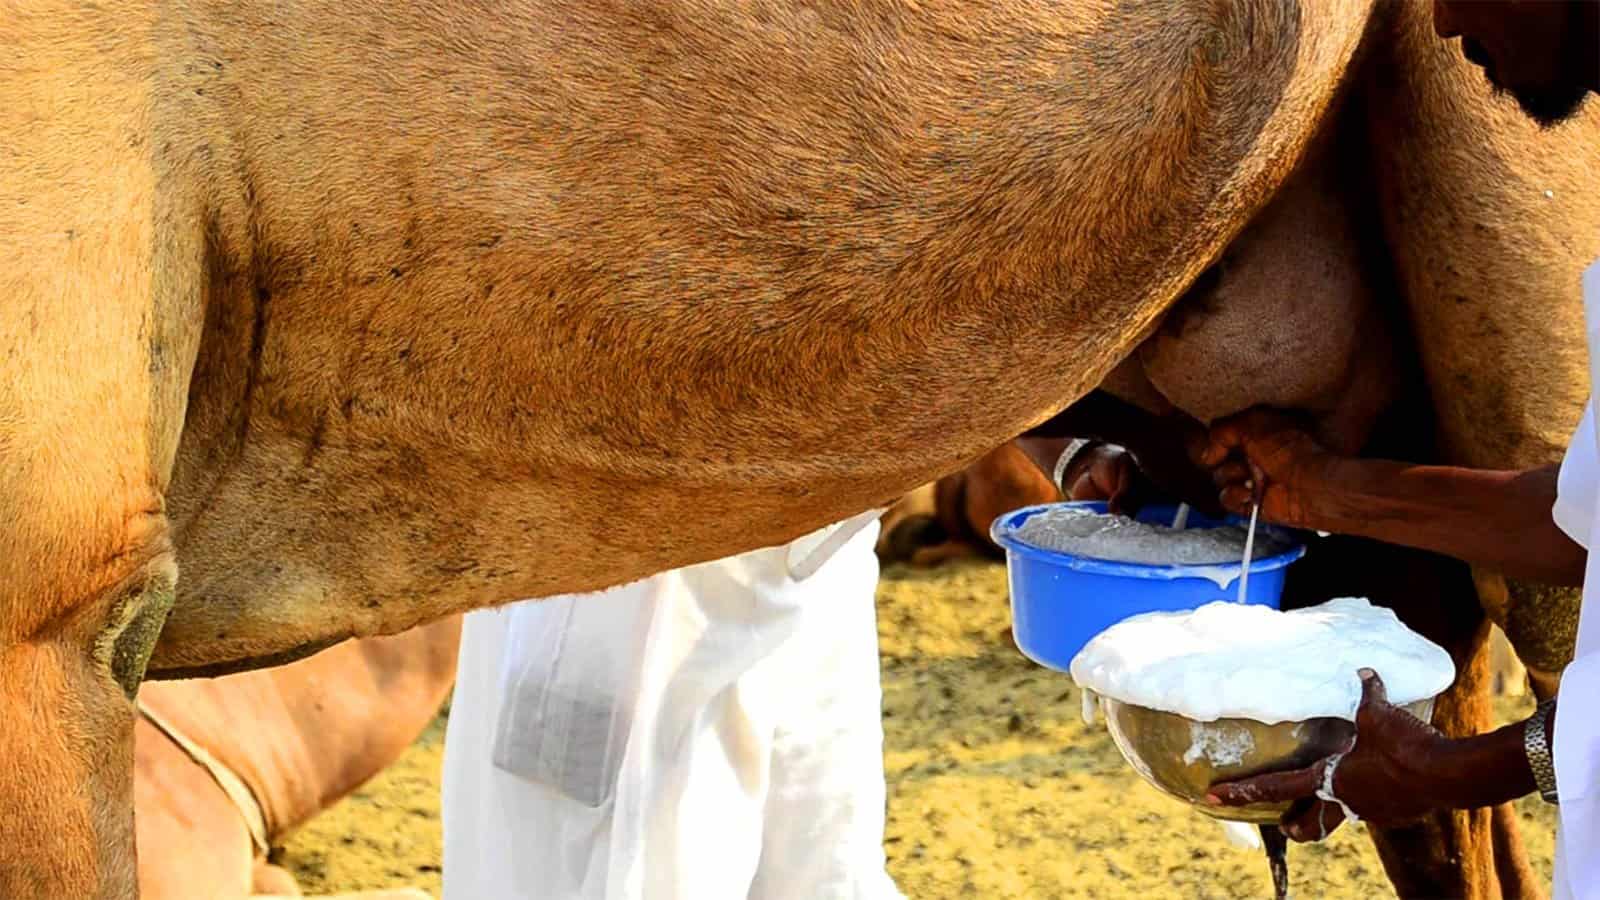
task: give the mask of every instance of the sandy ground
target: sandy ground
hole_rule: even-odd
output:
[[[1267,866],[1260,854],[1229,848],[1214,824],[1146,786],[1123,762],[1102,727],[1083,724],[1078,693],[1068,678],[1030,664],[1011,644],[1003,566],[957,562],[928,572],[891,567],[879,588],[879,631],[883,664],[885,759],[890,798],[886,847],[891,871],[909,898],[1056,898],[1206,898],[1271,896]],[[443,730],[443,715],[405,757],[366,787],[294,835],[283,857],[309,894],[383,887],[418,886],[439,894],[438,782]],[[1345,829],[1322,845],[1290,847],[1290,866],[1295,896],[1334,899],[1392,896],[1370,843],[1360,827]],[[1523,802],[1524,836],[1537,869],[1548,879],[1555,821],[1551,809],[1536,800]],[[1499,710],[1506,718],[1528,707],[1510,700]]]

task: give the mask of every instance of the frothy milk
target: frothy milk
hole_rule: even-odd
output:
[[[1283,612],[1266,607],[1217,602],[1182,613],[1151,612],[1122,621],[1093,638],[1070,664],[1071,675],[1081,688],[1109,698],[1208,722],[1221,718],[1247,718],[1270,724],[1321,717],[1353,719],[1362,694],[1357,670],[1370,667],[1383,678],[1391,702],[1402,705],[1434,697],[1450,685],[1456,674],[1448,652],[1404,626],[1390,610],[1373,606],[1364,598],[1341,598],[1312,608]]]
[[[1141,522],[1123,515],[1108,515],[1068,506],[1056,506],[1032,515],[1019,526],[1016,533],[1020,539],[1035,546],[1106,561],[1162,565],[1182,564],[1191,565],[1236,564],[1241,561],[1248,537],[1246,529],[1232,525],[1203,528],[1175,528]],[[1258,560],[1288,551],[1294,544],[1287,536],[1273,529],[1262,528],[1258,533],[1254,555]]]

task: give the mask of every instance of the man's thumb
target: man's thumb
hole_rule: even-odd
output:
[[[1386,688],[1380,676],[1372,668],[1362,668],[1358,673],[1362,683],[1362,706],[1369,706],[1375,704],[1386,705],[1388,702]]]

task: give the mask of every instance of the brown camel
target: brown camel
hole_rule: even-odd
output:
[[[0,896],[133,897],[136,889],[132,811],[134,694],[146,670],[169,677],[277,663],[351,637],[395,632],[476,606],[587,589],[794,538],[949,472],[1061,409],[1101,380],[1277,188],[1316,130],[1367,31],[1372,0],[1165,0],[1105,5],[1034,0],[755,4],[532,2],[509,5],[115,0],[98,4],[41,0],[0,10],[0,235],[0,657]]]
[[[286,666],[202,680],[149,683],[139,693],[141,714],[135,725],[135,797],[140,893],[147,900],[240,900],[301,894],[290,873],[266,861],[266,849],[371,778],[399,757],[434,717],[454,681],[461,617],[454,616],[398,635],[350,641]],[[405,900],[426,894],[401,890],[338,895],[349,900]]]

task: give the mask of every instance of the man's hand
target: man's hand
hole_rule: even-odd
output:
[[[1111,513],[1134,514],[1149,495],[1149,486],[1132,456],[1124,448],[1112,444],[1096,443],[1083,448],[1063,473],[1062,483],[1066,499],[1074,501],[1105,500]]]
[[[1204,428],[1182,414],[1158,416],[1098,389],[1020,437],[1018,443],[1047,474],[1052,474],[1059,450],[1071,438],[1093,439],[1122,447],[1131,455],[1146,485],[1153,489],[1148,498],[1158,495],[1189,504],[1206,515],[1216,517],[1222,514],[1208,472],[1196,466],[1187,451],[1190,444],[1204,441]],[[1124,506],[1132,508],[1136,503],[1126,497]],[[1102,489],[1109,485],[1097,482]]]
[[[1407,824],[1438,808],[1454,806],[1457,800],[1445,786],[1461,782],[1454,742],[1405,710],[1388,703],[1384,686],[1377,673],[1365,668],[1361,672],[1363,699],[1356,716],[1356,735],[1351,746],[1342,753],[1320,760],[1307,768],[1214,785],[1206,800],[1215,805],[1238,806],[1261,802],[1295,802],[1282,821],[1283,830],[1292,839],[1300,842],[1322,840],[1345,819],[1340,801],[1357,816],[1381,826]]]
[[[1259,503],[1264,520],[1292,527],[1315,529],[1320,527],[1311,499],[1327,482],[1327,472],[1337,460],[1287,415],[1258,407],[1214,424],[1206,438],[1190,443],[1190,456],[1197,465],[1210,471],[1222,506],[1233,514],[1249,515],[1251,503]]]

